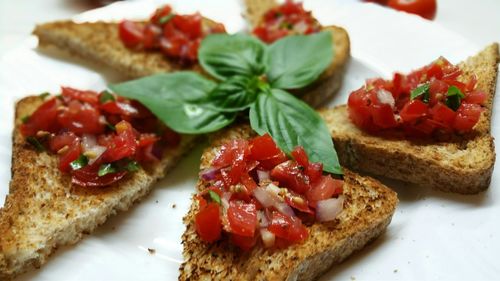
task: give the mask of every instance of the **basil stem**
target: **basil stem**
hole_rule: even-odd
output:
[[[70,163],[70,168],[71,166],[72,170],[76,170],[80,169],[84,167],[88,164],[88,159],[85,155],[81,154],[78,158]]]

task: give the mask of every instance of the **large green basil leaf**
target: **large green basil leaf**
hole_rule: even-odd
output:
[[[270,46],[268,50],[267,63],[268,66],[267,75],[268,80],[273,88],[292,89],[305,87],[317,79],[327,68],[333,60],[333,51],[332,34],[328,31],[324,31],[316,34],[308,35],[301,35],[289,36],[277,41]]]
[[[143,104],[170,128],[180,133],[193,134],[198,134],[212,132],[224,127],[234,121],[236,113],[223,113],[210,109],[202,107],[198,104],[200,100],[205,100],[209,92],[215,88],[216,84],[200,75],[193,72],[177,72],[169,74],[158,74],[135,80],[109,86],[110,89],[121,96],[137,100]]]
[[[214,34],[206,37],[202,42],[198,52],[199,61],[205,71],[217,79],[224,80],[234,75],[254,75],[258,76],[264,73],[265,69],[265,58],[267,46],[256,38],[252,36],[240,34],[231,35],[223,34]]]
[[[342,170],[336,153],[330,133],[324,121],[317,112],[312,109],[306,104],[292,95],[282,90],[276,89],[272,89],[270,93],[265,93],[259,94],[256,101],[250,108],[250,118],[251,126],[258,134],[262,135],[266,133],[270,134],[280,148],[289,153],[297,146],[303,146],[312,162],[322,162],[325,171],[336,174],[342,174]]]
[[[232,112],[241,111],[249,107],[255,100],[262,87],[267,84],[260,81],[258,77],[254,76],[249,77],[245,76],[236,75],[220,83],[215,89],[211,91],[206,100],[202,101],[203,105],[202,106],[222,112]]]

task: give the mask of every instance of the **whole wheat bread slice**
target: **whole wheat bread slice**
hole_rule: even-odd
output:
[[[465,76],[475,73],[478,79],[477,88],[486,92],[488,96],[484,111],[478,123],[469,134],[455,137],[448,141],[428,140],[408,140],[395,137],[389,138],[382,136],[375,136],[360,130],[350,122],[345,105],[330,109],[324,109],[321,113],[331,131],[341,164],[352,169],[396,179],[424,186],[429,186],[439,190],[464,194],[475,194],[488,188],[490,182],[495,160],[495,155],[493,138],[490,133],[490,128],[499,59],[499,49],[498,44],[492,44],[476,55],[468,59],[460,64]]]
[[[132,50],[124,46],[118,35],[118,24],[109,22],[92,22],[78,23],[71,21],[57,21],[38,25],[33,32],[39,38],[39,47],[53,46],[81,57],[110,67],[131,78],[137,78],[163,72],[172,72],[186,68],[165,57],[160,51],[148,51]],[[350,56],[350,42],[347,32],[342,28],[334,26],[324,28],[332,33],[334,59],[328,68],[315,83],[306,88],[296,92],[302,99],[314,107],[318,107],[331,98],[340,87],[346,64]],[[196,64],[187,69],[202,72],[201,67]],[[210,25],[214,22],[204,18],[204,22]]]
[[[37,268],[46,262],[50,254],[60,246],[78,242],[84,233],[90,233],[99,225],[105,222],[108,217],[118,212],[128,210],[133,203],[144,197],[152,188],[155,182],[177,163],[180,157],[194,145],[195,138],[191,136],[182,136],[180,146],[166,150],[160,162],[131,174],[126,178],[111,186],[102,188],[84,188],[71,185],[70,177],[61,173],[57,167],[58,157],[44,152],[37,152],[24,139],[18,129],[22,117],[32,113],[42,102],[42,98],[35,96],[21,99],[16,106],[15,129],[13,133],[12,176],[9,192],[4,206],[0,211],[0,280],[8,280],[32,268]]]
[[[184,262],[181,266],[179,280],[314,280],[326,271],[334,264],[340,262],[381,234],[390,222],[398,201],[394,192],[374,179],[360,176],[344,168],[344,194],[346,198],[343,211],[336,220],[328,223],[317,223],[308,227],[309,236],[304,243],[291,246],[285,249],[267,250],[258,245],[248,252],[243,252],[226,241],[222,240],[215,243],[204,243],[197,235],[194,224],[194,217],[198,209],[197,200],[193,200],[189,213],[183,218],[187,228],[182,237]],[[211,146],[204,151],[201,162],[201,169],[208,168],[221,144],[230,139],[237,138],[248,138],[255,135],[248,125],[240,125],[219,133],[211,142]],[[207,188],[200,180],[197,186],[197,191]]]

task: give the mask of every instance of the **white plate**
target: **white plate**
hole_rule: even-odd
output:
[[[394,182],[386,182],[398,192],[400,203],[393,220],[386,233],[372,244],[326,274],[322,280],[376,279],[381,280],[415,279],[466,280],[493,279],[500,277],[500,264],[496,256],[500,251],[500,238],[498,222],[500,192],[495,187],[499,181],[498,173],[494,173],[490,190],[476,196],[462,196],[442,193]],[[19,280],[175,280],[178,275],[178,267],[182,259],[180,237],[184,229],[181,219],[189,207],[189,199],[195,183],[202,146],[194,151],[168,176],[158,184],[150,196],[130,211],[115,216],[95,233],[74,246],[59,249],[41,269],[22,276]],[[345,27],[351,36],[352,56],[342,89],[332,104],[344,103],[350,91],[359,87],[366,78],[381,75],[387,77],[395,70],[407,71],[421,66],[443,54],[455,63],[476,53],[480,48],[471,44],[458,35],[444,29],[434,23],[372,5],[345,1],[316,0],[305,3],[324,24],[337,24]],[[3,100],[0,107],[4,117],[0,127],[0,204],[4,200],[10,178],[11,136],[14,101],[23,96],[48,91],[57,91],[60,84],[87,89],[101,90],[108,83],[123,79],[107,69],[66,56],[35,50],[36,39],[31,37],[16,50],[5,55],[0,62],[0,84]],[[200,0],[187,2],[181,0],[173,2],[178,10],[189,12],[199,10],[209,17],[224,22],[231,33],[244,28],[244,22],[240,17],[241,5],[234,1],[212,1]],[[77,20],[118,19],[125,17],[143,17],[151,13],[157,3],[135,2],[123,2],[76,16]],[[494,113],[492,131],[494,136],[499,135],[499,117]],[[156,250],[154,256],[147,251],[148,247]],[[499,110],[497,101],[494,112]]]

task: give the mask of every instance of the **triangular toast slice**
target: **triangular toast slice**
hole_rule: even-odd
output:
[[[38,25],[33,32],[38,38],[40,47],[52,45],[61,50],[67,51],[78,56],[110,67],[130,78],[136,78],[162,72],[172,72],[186,68],[165,57],[161,52],[132,50],[124,46],[118,35],[118,24],[111,22],[92,22],[78,23],[71,21],[57,21]],[[337,91],[340,87],[347,62],[350,56],[350,43],[348,34],[343,28],[335,26],[324,27],[332,33],[334,59],[328,68],[315,83],[306,88],[296,92],[305,101],[314,107],[322,105],[325,100],[329,100]],[[202,72],[201,67],[196,64],[186,69]],[[204,22],[209,25],[215,23],[211,20],[204,18]]]
[[[243,252],[224,240],[209,244],[201,241],[195,229],[194,218],[199,207],[197,200],[193,200],[190,210],[183,220],[187,228],[182,237],[184,261],[181,267],[179,280],[312,280],[316,279],[334,264],[340,262],[378,236],[384,231],[390,222],[398,201],[395,192],[370,177],[362,177],[344,168],[344,194],[346,198],[343,211],[339,217],[334,221],[322,224],[316,223],[308,227],[309,236],[304,243],[291,246],[285,249],[267,250],[258,245],[248,252]],[[211,146],[204,151],[201,162],[201,169],[208,168],[220,146],[227,140],[237,138],[249,138],[255,135],[248,125],[239,125],[220,133],[211,141]],[[206,188],[200,180],[197,186],[198,191]]]
[[[465,75],[476,74],[478,79],[477,88],[483,90],[488,96],[484,111],[478,123],[471,133],[446,142],[430,141],[413,141],[402,139],[389,139],[363,132],[350,122],[345,105],[330,109],[324,109],[321,113],[331,131],[341,164],[351,169],[388,177],[424,186],[429,186],[439,190],[464,194],[475,194],[488,188],[490,182],[495,160],[495,154],[493,138],[490,133],[490,128],[499,59],[499,49],[498,44],[492,44],[476,55],[461,63],[460,66]]]
[[[56,155],[35,151],[31,145],[26,142],[19,130],[22,117],[30,114],[44,101],[39,96],[32,96],[21,100],[16,104],[15,127],[13,134],[12,173],[9,194],[6,199],[4,207],[0,209],[0,280],[7,280],[34,267],[38,268],[47,261],[48,256],[59,246],[73,244],[79,241],[84,233],[90,233],[99,225],[105,222],[108,217],[120,211],[125,211],[135,202],[147,195],[157,180],[176,164],[181,156],[189,151],[196,141],[193,136],[183,136],[180,144],[175,148],[170,148],[165,151],[163,158],[159,163],[131,174],[130,177],[121,180],[114,185],[103,188],[80,188],[72,186],[70,177],[60,173],[57,167],[58,159]]]

